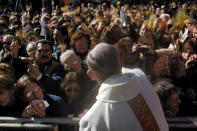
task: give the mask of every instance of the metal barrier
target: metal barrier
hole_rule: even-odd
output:
[[[24,118],[6,117],[0,117],[0,131],[57,131],[57,125],[69,125],[73,126],[73,130],[76,131],[78,131],[79,126],[79,118],[53,118]]]
[[[168,123],[169,125],[170,131],[196,131],[197,129],[197,117],[177,117],[173,118],[167,118]]]
[[[0,117],[0,131],[10,131],[14,130],[15,131],[19,130],[22,131],[22,130],[27,131],[46,131],[44,130],[51,131],[56,131],[57,129],[57,125],[61,124],[66,125],[71,125],[75,127],[74,130],[74,131],[78,131],[79,123],[80,118],[24,118],[6,117]],[[169,126],[170,131],[192,131],[197,130],[197,117],[178,117],[174,118],[167,118],[167,119]]]

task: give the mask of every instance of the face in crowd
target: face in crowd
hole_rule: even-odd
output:
[[[31,42],[27,44],[26,51],[29,57],[34,58],[35,56],[35,52],[36,42]]]
[[[25,89],[24,92],[25,100],[29,102],[31,102],[36,99],[41,100],[43,99],[44,95],[42,91],[42,90],[39,85],[33,82],[31,82],[27,84]]]
[[[82,38],[76,41],[75,46],[76,52],[81,53],[86,53],[88,50],[88,41],[86,37],[82,37]]]
[[[35,56],[37,60],[40,64],[44,64],[48,62],[52,59],[52,51],[50,45],[45,43],[38,43]]]
[[[166,107],[168,111],[169,110],[175,113],[178,113],[179,109],[179,105],[181,102],[181,100],[179,98],[179,93],[177,92],[172,93],[169,97],[169,98],[166,103]]]
[[[36,41],[40,40],[40,38],[34,34],[31,34],[27,39],[28,44],[30,42],[38,42]]]
[[[193,32],[193,42],[196,43],[197,43],[197,24],[195,27],[194,25]]]
[[[71,102],[76,99],[79,95],[80,90],[79,85],[77,82],[70,82],[70,84],[69,82],[67,86],[66,84],[65,90],[68,100]]]
[[[72,55],[68,56],[70,57],[66,57],[68,58],[64,60],[62,64],[64,65],[65,70],[73,71],[79,73],[80,73],[82,69],[81,64],[81,59],[79,57]]]
[[[80,91],[79,80],[78,74],[75,72],[70,72],[66,74],[64,78],[61,82],[61,87],[63,90],[64,91],[69,103],[73,103],[71,102],[76,99],[79,95]]]

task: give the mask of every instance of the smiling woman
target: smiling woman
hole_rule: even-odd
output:
[[[72,35],[70,44],[72,49],[76,52],[77,55],[80,56],[81,60],[84,60],[87,54],[89,49],[90,49],[90,39],[89,35],[85,34],[84,31],[80,30],[78,30]]]

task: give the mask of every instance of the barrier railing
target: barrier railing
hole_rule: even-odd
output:
[[[3,131],[3,129],[8,129],[22,130],[20,129],[36,131],[40,130],[41,131],[45,130],[50,131],[56,131],[57,129],[57,125],[60,124],[67,125],[71,125],[75,127],[74,130],[76,131],[78,130],[79,122],[80,119],[78,118],[24,118],[6,117],[0,117],[0,131]],[[167,118],[170,130],[175,131],[182,131],[186,130],[188,131],[197,130],[197,117],[177,117],[175,118]]]
[[[0,131],[5,131],[3,130],[10,131],[47,131],[57,131],[57,125],[61,124],[62,125],[69,125],[73,126],[73,130],[76,131],[78,131],[79,126],[79,118],[45,118],[24,118],[6,117],[0,117]]]

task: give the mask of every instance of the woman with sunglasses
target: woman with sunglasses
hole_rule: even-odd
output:
[[[66,117],[68,112],[68,107],[66,103],[64,102],[62,98],[57,96],[48,94],[41,89],[40,84],[37,80],[33,79],[27,75],[24,75],[17,81],[16,86],[16,94],[22,99],[27,102],[29,102],[29,104],[25,109],[22,114],[23,117]]]
[[[71,109],[71,113],[70,111],[71,114],[74,113],[76,112],[74,110],[78,107],[75,107],[75,100],[76,102],[78,95],[79,97],[80,90],[78,78],[79,80],[79,78],[76,72],[71,72],[67,73],[61,83],[61,88],[64,92],[67,98],[69,105]],[[78,106],[77,104],[76,106]]]

